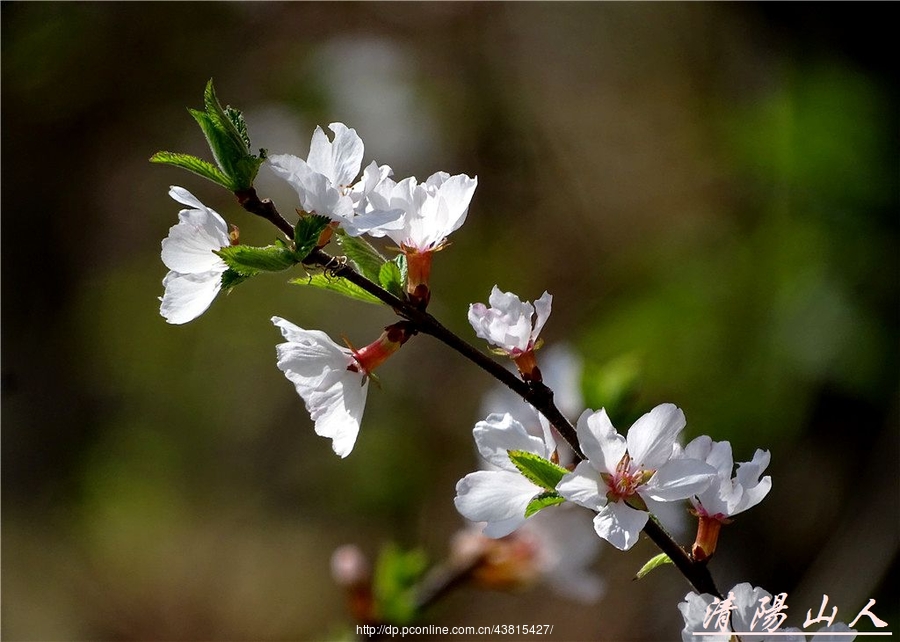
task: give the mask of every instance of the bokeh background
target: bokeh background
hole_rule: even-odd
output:
[[[385,309],[287,285],[282,274],[250,280],[187,326],[167,326],[157,312],[163,274],[158,246],[180,209],[165,194],[170,183],[185,186],[239,227],[245,243],[267,244],[276,231],[241,211],[233,197],[196,176],[146,162],[156,150],[209,154],[187,107],[200,108],[206,79],[213,77],[221,99],[245,111],[254,147],[306,156],[313,126],[341,120],[357,129],[366,144],[366,160],[390,163],[399,177],[443,170],[479,176],[468,222],[434,264],[432,312],[467,337],[466,305],[486,298],[493,283],[533,300],[546,288],[556,297],[545,340],[572,345],[584,358],[586,404],[609,406],[619,430],[657,403],[675,401],[688,416],[688,433],[732,440],[737,460],[748,460],[756,447],[771,449],[774,488],[767,500],[726,529],[711,570],[723,589],[743,580],[789,596],[793,624],[826,593],[845,621],[876,597],[875,612],[898,632],[898,98],[889,9],[876,4],[18,3],[2,4],[2,636],[10,640],[314,640],[342,634],[352,623],[328,567],[335,545],[354,542],[370,557],[389,541],[441,560],[461,520],[452,505],[456,480],[476,467],[470,431],[491,381],[427,336],[415,339],[381,370],[382,390],[372,389],[361,435],[352,456],[340,461],[314,433],[300,400],[275,366],[273,313],[363,345],[393,318]],[[605,599],[585,608],[539,587],[513,595],[460,588],[428,613],[426,624],[554,623],[553,639],[674,640],[682,627],[676,604],[689,588],[671,568],[634,583],[630,576],[655,550],[645,541],[625,555],[605,546],[596,568],[608,584]],[[290,213],[293,195],[263,168],[257,188]]]

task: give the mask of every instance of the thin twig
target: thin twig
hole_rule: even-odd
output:
[[[387,291],[358,272],[350,265],[344,264],[334,269],[334,258],[317,247],[301,263],[331,269],[334,275],[348,280],[392,308],[396,314],[412,322],[419,333],[431,335],[475,364],[516,393],[546,417],[570,446],[579,460],[585,458],[580,448],[575,429],[554,403],[552,390],[540,381],[526,382],[445,327],[429,313]],[[642,531],[670,558],[678,569],[698,592],[722,598],[705,563],[695,562],[651,516]],[[280,214],[270,199],[260,200],[254,189],[235,193],[243,208],[270,221],[289,238],[293,240],[293,228]]]

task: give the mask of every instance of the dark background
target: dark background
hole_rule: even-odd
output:
[[[767,500],[727,527],[711,570],[723,589],[743,580],[789,596],[793,624],[826,593],[847,622],[874,596],[876,613],[898,631],[898,140],[895,34],[886,4],[559,3],[2,3],[2,635],[7,640],[184,640],[315,639],[338,635],[350,621],[327,567],[334,546],[353,541],[371,556],[387,541],[421,547],[438,560],[461,521],[452,506],[455,481],[475,468],[470,431],[489,380],[428,337],[417,338],[380,371],[383,389],[372,389],[360,438],[351,457],[341,462],[313,431],[301,402],[275,366],[273,313],[362,345],[392,318],[387,310],[285,285],[280,275],[252,280],[185,327],[167,326],[157,312],[163,274],[158,247],[180,208],[166,195],[169,184],[183,185],[239,227],[245,243],[268,244],[275,231],[242,212],[230,196],[198,177],[146,162],[160,149],[209,155],[186,107],[200,108],[204,83],[212,76],[221,99],[244,110],[255,147],[305,156],[313,126],[340,120],[357,129],[366,144],[366,159],[392,164],[398,178],[444,170],[480,178],[468,221],[435,261],[432,312],[465,337],[467,303],[486,299],[493,283],[533,300],[546,288],[556,297],[545,340],[572,344],[587,361],[586,405],[608,405],[621,432],[635,416],[666,400],[684,408],[688,434],[732,440],[737,460],[748,460],[757,446],[771,450],[774,488]],[[678,636],[684,581],[668,568],[634,584],[629,577],[655,551],[646,541],[625,555],[605,546],[598,567],[610,590],[591,608],[564,601],[539,588],[516,595],[459,590],[430,613],[427,621],[448,626],[554,622],[554,639],[667,640]],[[638,363],[636,394],[615,405],[596,381]],[[257,187],[290,212],[292,194],[263,169]]]

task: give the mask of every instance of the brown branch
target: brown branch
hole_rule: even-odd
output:
[[[445,327],[433,316],[412,303],[394,295],[361,274],[348,264],[340,264],[333,257],[316,247],[301,263],[308,265],[315,265],[330,270],[334,276],[346,279],[392,308],[396,314],[413,323],[417,331],[434,337],[463,356],[512,390],[547,418],[573,450],[577,459],[584,459],[573,424],[559,411],[553,400],[553,391],[540,381],[525,381]],[[678,569],[698,592],[722,597],[704,563],[693,560],[651,516],[643,531],[673,562]],[[270,221],[289,238],[293,240],[293,228],[280,214],[270,199],[260,200],[254,188],[235,193],[243,208]],[[429,604],[433,599],[425,597],[424,601]]]

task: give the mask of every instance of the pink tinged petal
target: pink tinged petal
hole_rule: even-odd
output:
[[[597,471],[603,473],[613,473],[625,454],[627,448],[626,439],[617,433],[604,409],[594,412],[586,409],[578,420],[576,430],[582,450]]]
[[[658,406],[638,419],[629,430],[627,436],[628,451],[635,465],[645,469],[656,469],[660,467],[671,458],[676,438],[686,423],[683,412],[673,404],[666,403]]]
[[[556,491],[566,499],[593,510],[599,510],[607,504],[606,496],[608,489],[606,483],[602,481],[597,472],[588,461],[583,461],[578,464],[573,472],[564,475],[556,487]]]
[[[498,414],[491,414],[484,420],[477,423],[472,431],[478,450],[484,459],[495,466],[509,471],[518,472],[516,468],[509,459],[508,450],[521,450],[532,453],[544,458],[549,458],[546,445],[541,439],[530,435],[520,423],[507,413],[502,415]]]
[[[542,491],[520,474],[502,470],[500,471],[478,471],[467,475],[457,483],[454,503],[458,511],[469,520],[479,522],[502,523],[502,527],[498,527],[484,533],[490,537],[501,537],[510,533],[525,522],[525,511],[530,501]]]
[[[594,528],[598,535],[620,550],[629,550],[638,540],[640,532],[649,518],[649,514],[644,511],[637,510],[621,502],[616,502],[609,504],[600,510],[598,514],[594,519]]]
[[[221,271],[215,271],[197,274],[183,274],[170,271],[162,281],[166,291],[161,299],[160,314],[171,324],[184,324],[198,317],[207,310],[218,293],[221,287]]]
[[[688,459],[673,459],[658,469],[648,482],[638,487],[638,494],[659,501],[674,501],[684,499],[703,492],[716,477],[716,470],[711,466],[698,460]]]

